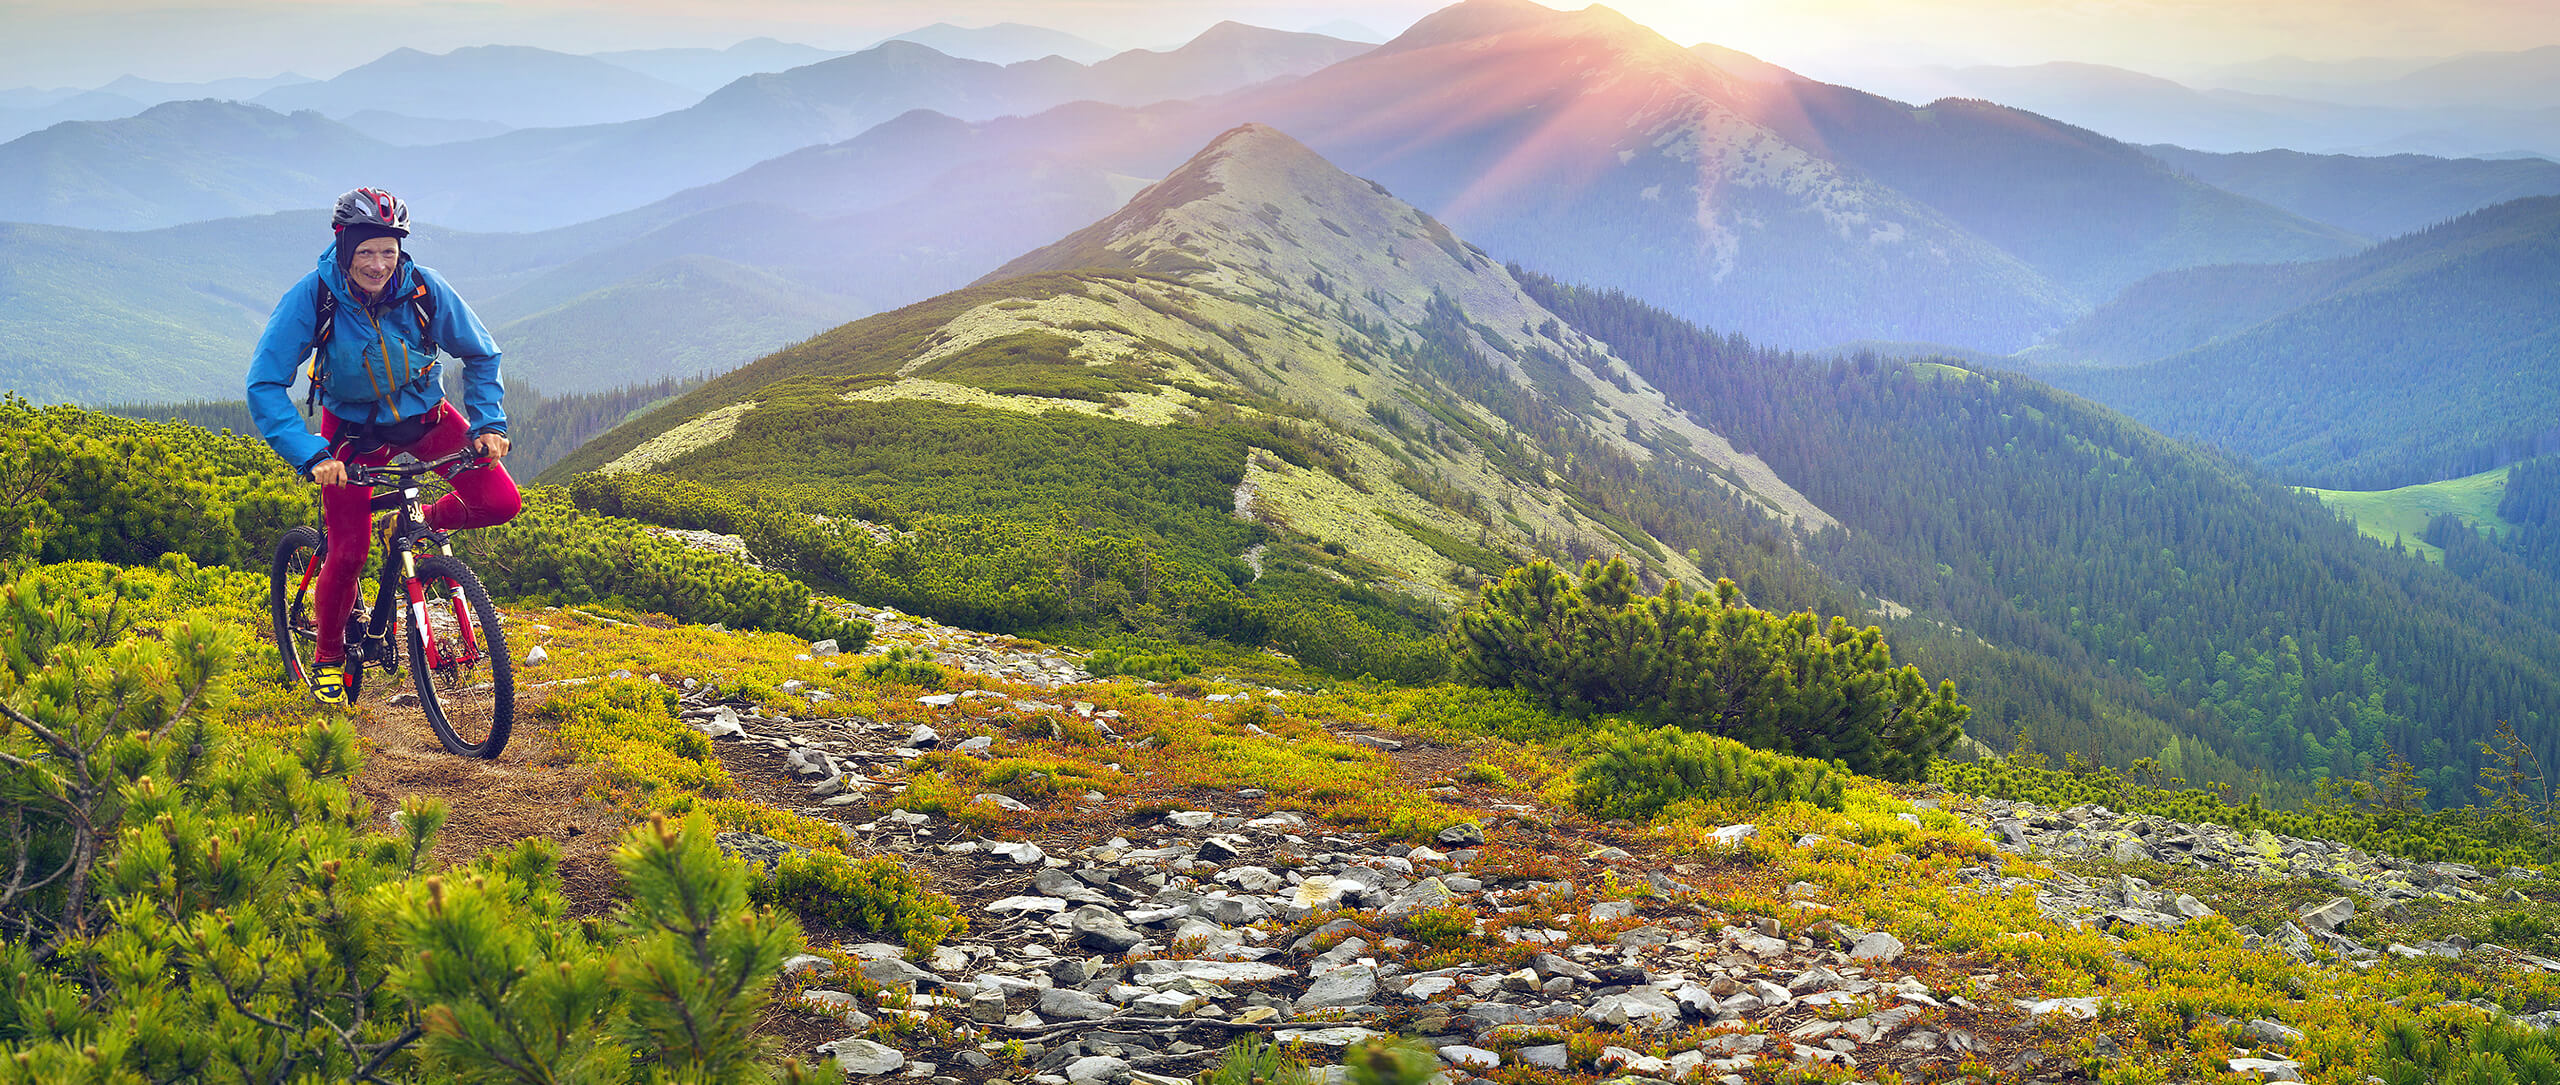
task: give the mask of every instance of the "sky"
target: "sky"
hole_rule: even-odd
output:
[[[438,52],[465,45],[518,43],[575,52],[685,45],[720,47],[756,35],[848,50],[939,21],[974,27],[1009,21],[1067,30],[1112,47],[1170,47],[1223,18],[1292,31],[1348,20],[1390,36],[1441,4],[1426,0],[530,0],[258,0],[0,0],[0,87],[95,87],[126,73],[175,83],[292,72],[322,79],[402,45]],[[1712,41],[1821,78],[1845,80],[1866,65],[2021,63],[2066,60],[2111,64],[2175,78],[2277,54],[2316,60],[2453,54],[2560,44],[2560,3],[2553,0],[1943,0],[1621,0],[1609,5],[1685,45]]]

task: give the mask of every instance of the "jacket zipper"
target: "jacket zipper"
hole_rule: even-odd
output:
[[[366,307],[367,314],[382,345],[383,368],[380,373],[387,379],[390,375],[390,337],[379,321],[379,314]],[[375,392],[378,403],[388,403],[395,423],[402,420],[395,398],[386,398],[371,366],[367,363],[365,367],[369,383]]]

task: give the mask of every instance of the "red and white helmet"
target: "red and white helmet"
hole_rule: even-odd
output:
[[[409,234],[409,217],[405,202],[382,190],[368,187],[351,190],[338,198],[332,214],[333,229],[342,231],[353,224],[377,227],[404,238]]]

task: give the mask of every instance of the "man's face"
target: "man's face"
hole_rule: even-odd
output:
[[[379,293],[386,285],[397,268],[400,251],[399,239],[391,237],[376,237],[360,243],[353,252],[349,267],[349,275],[354,285],[369,294]]]

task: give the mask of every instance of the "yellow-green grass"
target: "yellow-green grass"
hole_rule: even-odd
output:
[[[2504,493],[2508,469],[2502,467],[2464,477],[2380,491],[2352,491],[2305,488],[2334,512],[2353,521],[2361,533],[2387,545],[2396,540],[2428,562],[2442,563],[2443,549],[2421,541],[2430,519],[2450,512],[2478,531],[2504,533],[2514,527],[2496,513]]]

